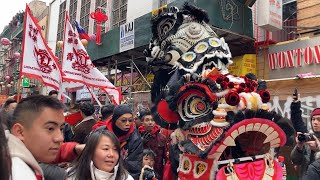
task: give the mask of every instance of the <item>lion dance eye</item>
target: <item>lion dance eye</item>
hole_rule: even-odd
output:
[[[209,41],[210,46],[214,47],[218,47],[221,46],[221,41],[217,38],[210,38]]]
[[[208,43],[204,42],[200,42],[202,43],[197,44],[194,49],[195,52],[198,53],[204,53],[208,48]]]
[[[211,114],[212,108],[209,102],[204,101],[202,96],[196,95],[190,95],[183,99],[179,105],[179,113],[184,121],[189,121],[203,117],[208,116],[206,115]]]
[[[183,60],[187,62],[191,62],[196,58],[196,54],[193,52],[188,52],[184,54],[183,53],[182,60]]]
[[[193,99],[190,103],[190,109],[191,113],[197,115],[195,114],[200,114],[204,112],[207,107],[206,106],[204,102],[200,99],[196,98],[197,99]]]

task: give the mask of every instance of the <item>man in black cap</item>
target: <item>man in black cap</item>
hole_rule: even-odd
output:
[[[121,149],[121,153],[126,168],[132,177],[136,180],[138,180],[141,171],[142,165],[142,161],[143,147],[142,140],[139,133],[135,127],[134,120],[131,108],[127,105],[119,105],[114,108],[113,114],[111,119],[107,120],[103,126],[98,127],[98,129],[106,128],[111,131],[117,136],[120,143]]]

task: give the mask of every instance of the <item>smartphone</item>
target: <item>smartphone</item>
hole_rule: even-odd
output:
[[[296,102],[298,99],[298,91],[296,87],[294,90],[293,97],[293,98]]]

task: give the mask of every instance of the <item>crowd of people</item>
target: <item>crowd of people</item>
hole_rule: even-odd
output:
[[[165,165],[168,161],[168,146],[170,139],[168,135],[168,130],[163,129],[155,123],[151,113],[148,109],[143,109],[134,114],[132,108],[123,104],[117,106],[110,104],[101,107],[99,114],[95,114],[94,104],[88,102],[80,103],[78,108],[69,110],[73,113],[79,111],[83,119],[72,125],[65,122],[65,106],[57,98],[58,92],[52,91],[48,96],[42,95],[35,95],[22,99],[19,103],[14,99],[9,98],[3,105],[1,110],[0,143],[0,172],[2,180],[20,180],[24,179],[37,180],[43,179],[48,180],[66,179],[75,180],[98,180],[102,179],[127,180],[165,179],[166,170]],[[320,108],[316,108],[312,111],[310,121],[313,133],[311,135],[302,119],[301,102],[297,100],[291,103],[291,119],[296,132],[296,144],[291,153],[291,161],[299,170],[299,179],[316,179],[320,177],[320,136]]]
[[[97,115],[93,104],[89,102],[84,102],[79,104],[78,108],[71,108],[70,112],[74,113],[78,111],[81,114],[82,120],[75,124],[68,124],[65,120],[65,114],[66,107],[57,99],[58,91],[51,91],[48,96],[42,95],[33,95],[23,99],[18,104],[16,100],[10,98],[5,102],[1,109],[0,148],[0,169],[1,179],[6,180],[20,180],[24,179],[37,180],[43,179],[48,180],[67,179],[84,180],[93,179],[91,180],[113,179],[118,180],[163,179],[163,171],[166,158],[167,146],[169,139],[163,133],[152,117],[149,109],[144,109],[134,113],[129,105],[122,104],[117,106],[109,104],[102,107]]]

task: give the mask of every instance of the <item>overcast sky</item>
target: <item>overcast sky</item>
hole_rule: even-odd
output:
[[[14,16],[20,11],[24,11],[27,3],[31,2],[33,0],[4,0],[6,1],[1,1],[2,3],[2,5],[0,5],[0,18],[1,16],[0,25],[0,34],[1,34],[5,26],[9,24],[13,17]],[[48,4],[54,0],[43,0],[41,1],[46,2],[47,6],[50,5]]]

